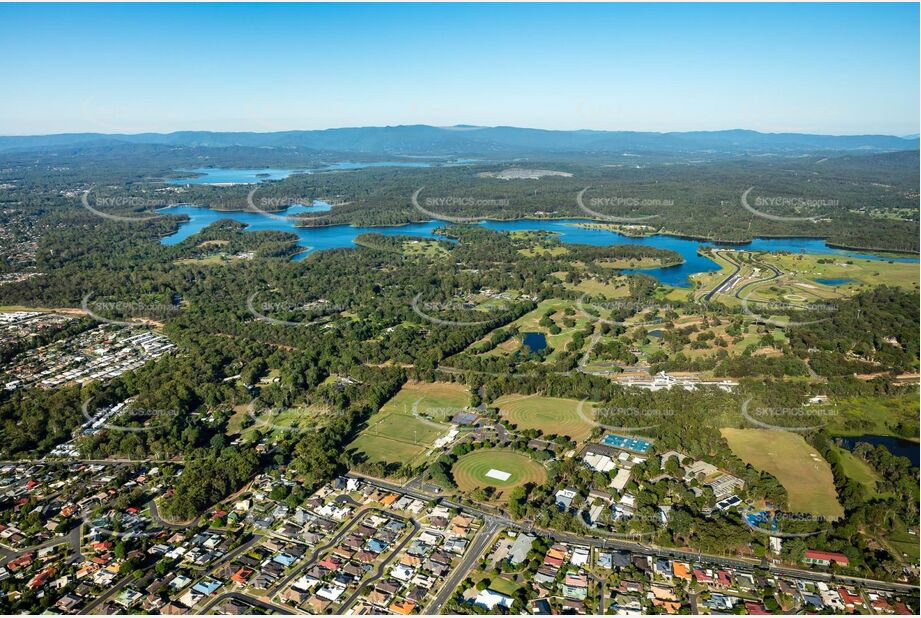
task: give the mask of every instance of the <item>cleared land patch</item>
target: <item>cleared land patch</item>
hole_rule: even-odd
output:
[[[579,414],[578,406],[580,402],[576,400],[535,395],[507,395],[496,400],[494,405],[498,407],[503,418],[523,429],[537,429],[546,434],[564,435],[580,442],[590,437],[594,424],[588,421],[594,418],[592,403],[586,402],[582,408],[583,415]]]
[[[701,295],[709,291],[726,278],[735,268],[727,256],[741,265],[739,275],[743,280],[735,285],[729,293],[719,293],[716,298],[729,305],[741,304],[740,296],[752,304],[752,310],[757,312],[759,303],[776,302],[805,306],[830,302],[882,284],[893,285],[907,289],[919,289],[918,264],[907,262],[893,262],[832,255],[713,251],[710,257],[720,265],[720,271],[692,275],[696,294]],[[768,264],[777,268],[783,273],[766,281],[772,274]]]
[[[556,359],[572,339],[575,332],[584,328],[589,320],[588,316],[579,310],[573,301],[557,299],[549,299],[541,302],[537,308],[521,317],[512,324],[522,332],[538,332],[544,334],[548,345],[552,349],[547,358],[552,361]],[[539,323],[548,312],[552,312],[551,319],[553,323],[560,327],[560,332],[554,334]],[[566,315],[567,309],[573,309],[573,315]],[[565,321],[571,320],[572,326],[567,326]]]
[[[513,488],[529,483],[543,484],[547,477],[545,468],[539,463],[525,455],[510,450],[496,449],[482,449],[467,454],[458,459],[452,470],[457,487],[467,493],[479,487],[492,487],[499,491],[502,498]],[[502,479],[489,474],[496,471],[509,475]]]
[[[254,438],[256,433],[268,433],[277,437],[286,433],[303,431],[322,427],[325,419],[330,413],[329,409],[322,404],[301,405],[289,408],[264,410],[253,410],[250,405],[242,404],[234,407],[233,415],[228,419],[226,434],[231,435],[239,435],[248,440]]]
[[[855,436],[870,434],[896,436],[917,441],[919,412],[919,401],[917,395],[909,392],[892,396],[878,396],[866,395],[850,397],[835,397],[832,402],[838,414],[829,418],[829,432],[834,435]]]
[[[364,455],[369,462],[403,463],[412,463],[423,455],[427,451],[427,447],[381,436],[362,433],[351,443],[346,447],[347,451],[354,450]]]
[[[407,382],[396,395],[381,408],[381,413],[392,412],[411,415],[420,414],[440,420],[447,420],[468,405],[470,397],[469,393],[464,385],[447,382]]]
[[[788,492],[789,507],[791,511],[819,515],[829,518],[837,518],[843,516],[843,510],[838,501],[830,466],[802,436],[789,432],[760,429],[722,428],[721,433],[734,453],[741,459],[752,466],[775,476]]]
[[[430,383],[422,382],[409,382],[368,421],[368,425],[346,449],[360,452],[371,462],[405,463],[414,464],[422,462],[435,441],[450,429],[448,425],[426,418],[447,419],[465,407],[469,400],[469,395],[462,385],[443,382]]]
[[[869,497],[879,497],[877,490],[877,482],[880,480],[878,474],[865,462],[846,449],[837,447],[835,449],[839,457],[840,463],[846,476],[858,482],[863,485]]]
[[[381,411],[371,416],[368,425],[346,449],[361,452],[372,462],[404,463],[414,464],[421,463],[421,458],[438,438],[449,430],[448,426],[408,414]]]

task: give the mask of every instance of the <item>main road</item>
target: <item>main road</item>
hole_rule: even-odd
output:
[[[457,587],[466,576],[493,539],[499,526],[495,519],[490,517],[478,531],[462,559],[449,575],[434,598],[424,610],[424,615],[437,615]]]
[[[441,501],[444,505],[476,515],[486,520],[491,519],[498,524],[521,531],[535,532],[558,541],[575,545],[585,545],[601,548],[628,551],[635,554],[676,559],[694,562],[705,562],[716,565],[744,569],[763,568],[778,575],[784,575],[817,581],[835,582],[869,587],[878,590],[893,592],[918,594],[919,585],[883,581],[853,576],[849,576],[775,565],[751,559],[735,558],[700,552],[691,552],[631,541],[610,539],[594,536],[585,536],[538,528],[500,516],[493,514],[481,509],[442,498]],[[348,476],[362,480],[382,489],[408,495],[422,500],[429,501],[437,497],[354,472],[349,472]]]
[[[729,275],[702,297],[702,300],[707,301],[711,300],[712,296],[723,289],[726,286],[737,276],[741,268],[741,264],[728,256],[721,254],[719,254],[722,258],[731,264],[734,268],[733,272],[729,274]]]

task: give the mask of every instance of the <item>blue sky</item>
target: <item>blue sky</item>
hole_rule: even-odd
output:
[[[189,130],[275,130],[424,123],[667,131],[744,128],[768,131],[910,134],[919,131],[919,8],[917,4],[775,5],[417,5],[0,5],[0,135],[81,131],[122,132]]]

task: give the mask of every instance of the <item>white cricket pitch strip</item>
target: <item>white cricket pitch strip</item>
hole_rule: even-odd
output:
[[[511,474],[503,471],[494,469],[490,469],[484,476],[502,481],[506,481],[510,478]]]

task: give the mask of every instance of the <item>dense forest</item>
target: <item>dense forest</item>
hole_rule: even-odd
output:
[[[501,163],[472,162],[461,165],[436,164],[418,168],[371,168],[292,175],[285,180],[262,183],[257,190],[261,208],[279,210],[287,204],[322,199],[335,205],[330,214],[303,225],[398,225],[429,218],[411,205],[413,194],[425,188],[418,198],[459,198],[426,209],[448,217],[479,217],[493,219],[541,218],[652,217],[642,222],[660,232],[731,243],[744,243],[757,236],[795,236],[824,238],[836,246],[918,253],[918,150],[860,155],[747,158],[742,160],[646,161],[640,164],[613,163],[601,154],[590,160],[529,160],[528,167],[558,170],[572,174],[531,180],[501,180],[493,175],[509,166]],[[238,147],[212,148],[171,148],[152,144],[109,148],[85,146],[53,151],[0,153],[0,181],[15,186],[0,195],[8,203],[31,206],[44,212],[54,204],[56,212],[78,208],[83,191],[93,188],[93,203],[110,212],[140,211],[170,204],[189,203],[234,210],[248,209],[249,186],[163,185],[163,180],[177,175],[177,171],[208,166],[318,168],[337,157],[319,153]],[[742,194],[753,187],[749,200],[768,216],[757,216],[742,206]],[[590,210],[581,209],[575,198],[589,186],[582,203]],[[59,187],[69,187],[73,193],[62,200]],[[117,196],[123,200],[110,207],[105,200]],[[800,220],[775,220],[776,216]]]

